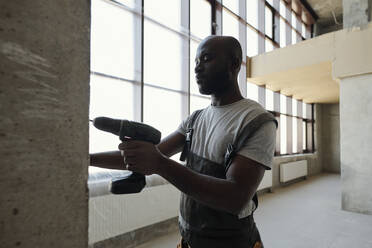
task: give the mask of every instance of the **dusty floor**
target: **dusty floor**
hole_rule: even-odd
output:
[[[259,229],[266,248],[348,248],[352,247],[365,248],[372,248],[372,216],[353,213],[341,210],[340,176],[332,174],[323,174],[292,185],[278,189],[273,193],[264,194],[259,197],[260,204],[259,208],[255,213],[255,219]],[[162,236],[136,248],[175,248],[180,236],[176,231],[166,236]]]

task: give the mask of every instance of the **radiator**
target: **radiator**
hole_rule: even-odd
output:
[[[266,170],[263,178],[260,184],[257,189],[257,191],[260,190],[268,188],[271,188],[272,186],[272,170]]]
[[[284,183],[297,178],[304,177],[308,175],[308,171],[307,160],[300,160],[302,161],[297,161],[293,162],[285,163],[280,164],[280,182]]]

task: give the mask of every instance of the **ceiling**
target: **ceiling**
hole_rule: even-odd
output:
[[[279,91],[283,94],[308,103],[335,103],[339,102],[339,85],[332,77],[332,66],[331,62],[324,62],[307,66],[290,70],[277,72],[271,74],[259,76],[254,78],[249,78],[248,81],[259,85],[266,85],[267,88],[274,91]]]
[[[306,0],[313,9],[315,11],[319,18],[317,21],[321,26],[332,26],[336,24],[341,24],[342,22],[343,9],[342,4],[342,0]]]

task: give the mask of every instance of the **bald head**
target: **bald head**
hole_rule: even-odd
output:
[[[200,43],[199,47],[207,45],[209,45],[224,53],[225,53],[226,57],[232,61],[235,61],[235,63],[238,67],[240,70],[240,66],[242,62],[242,50],[241,46],[239,42],[236,38],[229,36],[220,36],[212,35],[207,37]]]
[[[234,90],[238,88],[237,79],[239,71],[241,67],[242,59],[242,50],[238,40],[229,36],[207,36],[199,45],[196,54],[196,62],[195,71],[198,87],[199,85],[199,90],[202,94],[221,95],[228,91]]]

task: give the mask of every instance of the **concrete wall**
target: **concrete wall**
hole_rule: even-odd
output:
[[[1,1],[0,6],[0,170],[0,247],[86,247],[88,242],[88,208],[87,185],[88,151],[89,62],[89,28],[90,24],[89,1],[53,1],[47,0],[17,1]]]
[[[372,147],[372,74],[366,74],[342,79],[340,85],[340,118],[341,124],[340,128],[341,148],[341,167],[342,171],[341,175],[342,185],[342,209],[362,213],[372,214],[372,196],[371,192],[372,186],[372,161],[371,161]]]
[[[370,15],[371,1],[369,0],[343,0],[343,23],[344,28],[356,27],[357,26],[362,26],[368,23],[371,19],[370,20]]]
[[[323,171],[333,173],[341,173],[340,166],[340,125],[339,108],[339,104],[319,104],[317,105],[321,110],[321,116],[322,126],[320,130],[320,142],[322,147],[321,152],[322,153],[321,160]]]

